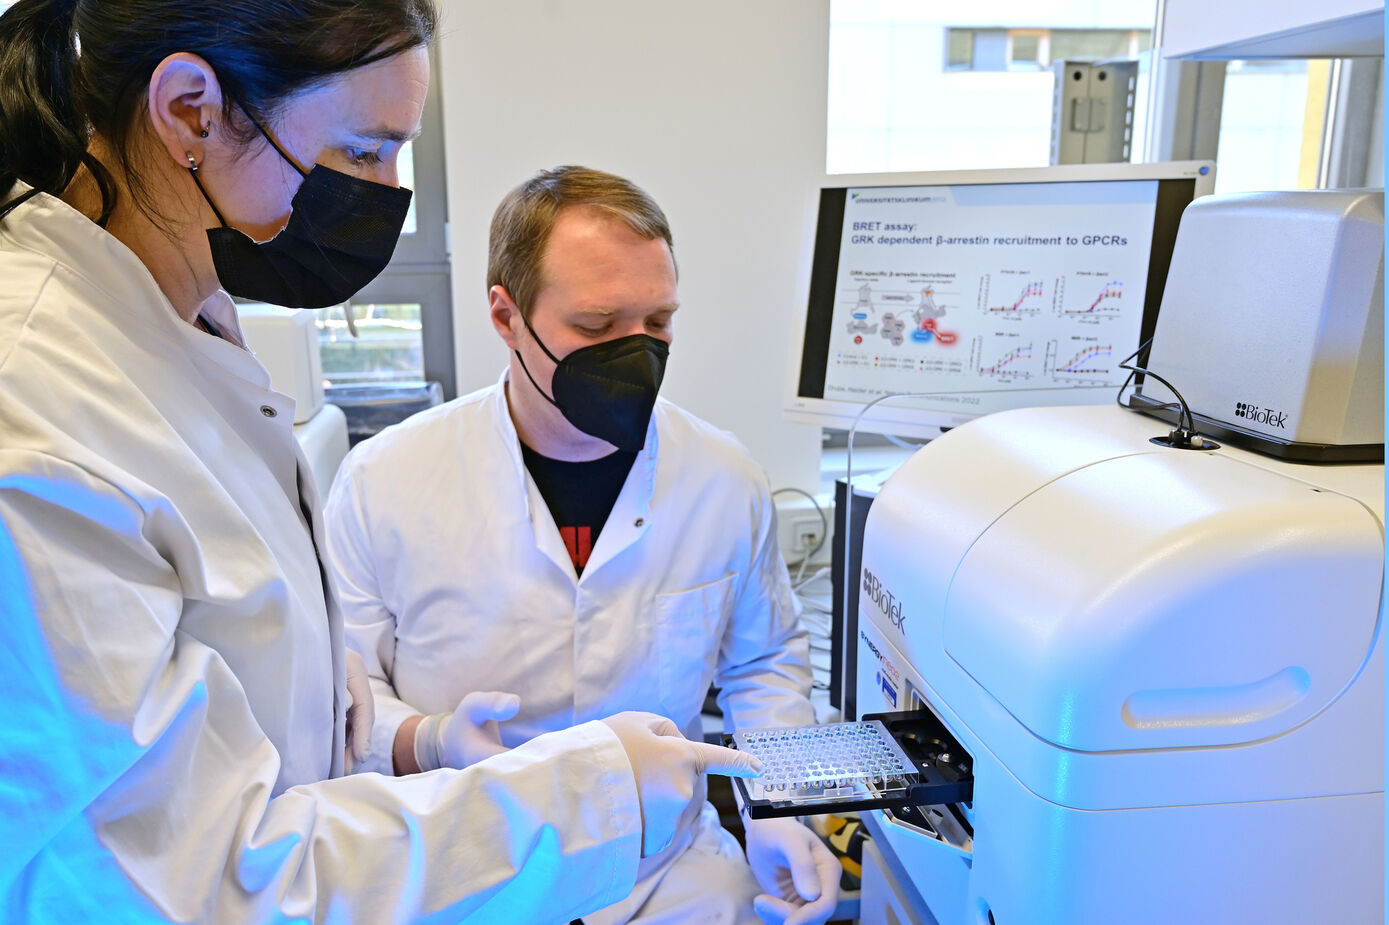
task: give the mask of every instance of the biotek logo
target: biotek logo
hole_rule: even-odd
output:
[[[890,621],[892,625],[905,635],[903,624],[902,602],[898,599],[868,570],[864,568],[862,591]]]
[[[1255,423],[1268,425],[1286,429],[1286,423],[1287,413],[1275,411],[1271,409],[1262,408],[1256,405],[1241,402],[1236,404],[1235,415]]]

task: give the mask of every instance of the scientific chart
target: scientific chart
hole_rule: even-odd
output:
[[[850,189],[846,201],[836,285],[836,321],[831,331],[824,397],[864,402],[887,393],[929,392],[955,396],[963,411],[991,411],[988,393],[1021,389],[1096,390],[1117,388],[1125,376],[1116,364],[1137,346],[1142,319],[1158,183],[1155,179],[1101,182]],[[1058,395],[1058,404],[1103,398]]]

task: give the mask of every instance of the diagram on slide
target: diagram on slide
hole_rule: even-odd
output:
[[[894,274],[894,278],[887,280],[894,288],[879,287],[866,281],[859,285],[854,300],[844,299],[850,305],[846,327],[848,333],[854,336],[854,344],[862,346],[865,337],[877,335],[894,347],[900,347],[910,340],[917,344],[937,344],[941,346],[953,346],[958,340],[958,333],[945,327],[941,321],[947,313],[946,303],[940,298],[952,295],[937,288],[937,281],[951,281],[954,274],[905,272]],[[903,284],[916,284],[916,288],[908,289],[894,287]]]
[[[980,377],[1006,382],[1029,380],[1035,374],[1036,365],[1032,340],[1006,331],[974,338],[972,349],[972,365]]]
[[[862,335],[878,333],[879,328],[876,309],[873,304],[873,293],[872,288],[869,284],[865,283],[858,288],[858,299],[853,307],[847,328],[849,333]]]

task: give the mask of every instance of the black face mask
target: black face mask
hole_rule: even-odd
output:
[[[551,384],[553,397],[545,394],[535,382],[518,351],[517,356],[527,376],[540,394],[557,407],[566,419],[582,432],[607,441],[623,451],[636,452],[643,448],[651,415],[664,374],[669,348],[666,342],[645,334],[635,334],[581,348],[560,359],[556,358],[540,340],[523,314],[523,321],[538,345],[556,365]]]
[[[256,124],[269,143],[304,179],[291,201],[292,211],[287,225],[271,240],[259,243],[229,225],[201,185],[195,163],[189,168],[195,182],[223,226],[207,231],[216,273],[223,288],[232,295],[292,308],[321,308],[344,302],[380,274],[390,260],[398,240],[413,192],[354,177],[317,164],[306,173]]]

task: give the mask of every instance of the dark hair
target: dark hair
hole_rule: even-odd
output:
[[[342,73],[432,41],[437,19],[433,0],[219,0],[215,3],[191,3],[186,0],[21,0],[0,17],[0,202],[19,179],[44,192],[60,195],[84,163],[101,187],[103,222],[115,205],[116,187],[106,169],[86,151],[93,131],[108,141],[135,198],[142,198],[142,186],[132,166],[133,131],[145,106],[147,85],[156,66],[171,53],[186,52],[204,57],[216,73],[222,89],[226,119],[243,133],[237,140],[247,143],[256,131],[235,115],[236,108],[264,125],[291,94]]]
[[[551,232],[564,209],[583,206],[598,209],[646,239],[663,239],[671,251],[674,266],[673,241],[667,217],[647,192],[625,178],[582,166],[562,166],[538,172],[508,193],[496,209],[490,225],[487,286],[503,285],[524,317],[529,318],[534,299],[543,285],[542,262]]]

